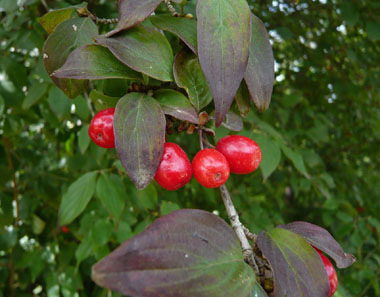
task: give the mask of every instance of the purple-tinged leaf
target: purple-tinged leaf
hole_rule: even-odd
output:
[[[242,119],[238,115],[231,111],[228,111],[223,122],[222,121],[222,126],[232,131],[241,131],[243,127],[243,123]],[[209,117],[210,119],[215,121],[215,113],[213,112]]]
[[[251,106],[251,102],[250,97],[251,99],[248,88],[244,80],[243,80],[235,96],[235,100],[239,110],[241,116],[245,118],[248,114],[250,110]]]
[[[118,2],[119,20],[116,29],[108,33],[107,36],[108,37],[117,33],[124,30],[134,27],[142,22],[151,15],[158,6],[163,0],[119,0]]]
[[[99,37],[95,40],[100,44],[106,46],[115,56],[119,60],[131,68],[161,81],[173,81],[173,53],[170,45],[165,36],[156,30],[139,25],[129,30],[123,32],[113,37],[109,38],[102,36]]]
[[[247,69],[244,78],[246,82],[252,98],[256,106],[259,111],[265,111],[269,107],[273,88],[274,78],[274,60],[272,48],[268,36],[264,23],[259,18],[252,14],[252,33],[249,58]]]
[[[108,256],[92,267],[92,278],[98,285],[132,297],[153,297],[160,296],[173,297],[177,296],[186,297],[218,297],[223,296],[246,297],[251,294],[255,281],[255,275],[250,266],[244,262],[239,241],[230,226],[219,217],[211,213],[201,210],[183,209],[171,213],[157,220],[140,234],[125,242]]]
[[[81,3],[81,4],[64,8],[50,11],[41,17],[39,22],[48,34],[52,33],[56,27],[58,25],[64,21],[72,17],[73,12],[81,8],[87,8],[87,4],[88,3],[85,2]]]
[[[197,15],[198,21],[197,25],[198,55],[204,73],[210,86],[214,100],[216,113],[216,127],[220,126],[233,101],[235,95],[246,71],[249,54],[249,48],[251,36],[251,15],[249,7],[246,0],[198,0],[197,7]]]
[[[332,236],[328,231],[316,225],[306,222],[299,221],[283,225],[277,227],[289,230],[301,236],[308,242],[313,246],[317,248],[330,256],[335,261],[338,268],[345,268],[353,264],[356,260],[354,256],[350,254],[345,253],[342,248],[339,244]]]
[[[70,98],[74,98],[84,91],[87,86],[87,81],[85,80],[60,79],[52,76],[53,72],[62,67],[70,53],[77,48],[84,45],[93,43],[93,39],[98,35],[98,30],[95,24],[88,18],[72,18],[74,19],[69,19],[59,24],[51,35],[46,40],[43,50],[44,63],[47,71],[56,85]]]
[[[75,50],[71,53],[62,67],[53,73],[53,76],[60,78],[85,79],[95,80],[104,79],[120,78],[121,79],[142,80],[141,74],[131,69],[120,61],[112,54],[108,48],[97,45],[86,45]]]
[[[130,93],[120,99],[116,107],[114,118],[114,129],[116,149],[121,162],[127,173],[138,189],[143,189],[151,182],[159,166],[162,157],[165,138],[166,121],[165,116],[158,102],[153,98],[142,93]]]
[[[154,26],[161,30],[168,31],[176,35],[196,54],[197,52],[197,21],[193,20],[182,17],[175,17],[169,16],[158,15],[148,18]]]
[[[189,96],[190,101],[195,108],[198,112],[205,107],[211,102],[212,98],[212,94],[204,74],[201,67],[197,56],[191,52],[183,48],[175,57],[174,68],[174,77],[177,85],[180,87],[185,89]]]
[[[268,260],[271,265],[274,277],[274,296],[279,297],[324,297],[328,296],[330,287],[329,282],[325,268],[318,253],[306,242],[304,238],[288,230],[275,228],[269,232],[261,232],[258,237],[257,244],[263,254]]]
[[[198,124],[198,117],[197,113],[187,97],[186,97],[181,93],[177,91],[169,89],[162,89],[154,93],[154,98],[159,102],[164,113],[172,116],[180,120],[187,121],[193,123]]]

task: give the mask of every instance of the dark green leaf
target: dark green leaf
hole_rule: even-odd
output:
[[[309,177],[309,175],[305,166],[303,158],[301,154],[294,150],[283,144],[281,144],[281,148],[284,154],[287,158],[291,160],[295,168],[302,174],[306,177]]]
[[[280,147],[277,142],[273,141],[272,139],[267,137],[263,135],[258,135],[252,138],[258,143],[262,152],[262,160],[260,164],[260,168],[264,179],[265,180],[270,176],[280,163],[281,159],[281,151]]]
[[[97,111],[99,111],[108,108],[115,107],[120,98],[118,97],[113,97],[105,95],[101,92],[100,92],[95,89],[93,89],[90,94],[89,96],[91,100],[95,105]]]
[[[117,151],[120,159],[130,178],[135,184],[137,188],[142,189],[146,187],[154,177],[160,163],[163,152],[166,125],[165,116],[158,102],[154,99],[141,93],[130,93],[120,99],[116,107],[114,119],[115,142]]]
[[[145,297],[157,296],[206,297],[218,297],[223,296],[246,297],[251,294],[255,280],[255,276],[250,266],[244,262],[239,241],[231,228],[227,223],[217,216],[205,211],[187,209],[176,211],[157,220],[144,231],[126,242],[104,259],[93,266],[92,278],[99,285],[126,295]]]
[[[1,117],[4,111],[5,105],[5,103],[3,98],[0,94],[0,117]]]
[[[160,15],[156,15],[149,18],[154,26],[161,30],[168,31],[176,35],[196,54],[197,52],[197,21],[193,20],[182,17],[174,17],[165,15],[165,16]]]
[[[117,220],[119,219],[121,214],[123,211],[125,206],[125,202],[124,202],[127,198],[125,187],[120,177],[114,174],[102,174],[97,181],[96,190],[97,197],[99,198],[104,206],[110,214],[112,216]]]
[[[28,93],[23,102],[22,107],[23,109],[27,109],[31,107],[33,105],[38,102],[47,91],[48,87],[48,84],[44,83],[35,83],[37,84],[33,84],[30,90],[28,90]]]
[[[366,25],[366,30],[369,38],[373,40],[373,41],[377,41],[380,40],[380,22],[368,22]]]
[[[244,78],[246,82],[252,98],[259,111],[263,111],[269,108],[273,88],[274,78],[274,59],[272,49],[264,23],[259,18],[252,14],[252,34],[250,47],[250,51],[247,69]]]
[[[81,119],[85,121],[89,118],[90,114],[90,112],[88,104],[86,99],[82,96],[77,96],[73,101],[73,102],[75,106],[76,113]]]
[[[189,96],[190,101],[197,111],[199,111],[210,103],[212,99],[211,91],[205,77],[200,65],[199,61],[196,55],[187,50],[183,49],[176,56],[174,66],[174,74],[175,80],[178,86],[185,89]]]
[[[249,54],[249,48],[251,36],[251,19],[250,10],[245,0],[198,0],[197,7],[197,13],[198,23],[197,27],[198,49],[198,54],[201,66],[209,84],[214,98],[216,114],[216,127],[220,126],[223,121],[225,116],[228,111],[241,82],[246,71]]]
[[[54,76],[58,78],[87,79],[95,80],[116,78],[136,80],[142,80],[141,74],[131,69],[120,61],[105,47],[97,45],[85,45],[85,46],[78,48],[71,53],[62,67],[53,73]]]
[[[180,209],[180,207],[176,204],[169,201],[162,201],[160,209],[160,213],[162,217],[163,216],[168,214],[172,212]]]
[[[235,100],[239,110],[241,116],[245,118],[249,112],[251,107],[251,103],[249,91],[247,86],[244,80],[243,80],[235,96]]]
[[[45,29],[48,34],[51,34],[58,25],[72,16],[73,12],[79,8],[86,8],[88,3],[84,2],[83,3],[78,5],[55,10],[49,12],[42,16],[40,20],[40,23],[44,29]]]
[[[118,4],[119,16],[119,21],[116,29],[108,33],[107,36],[110,36],[123,30],[129,29],[142,22],[148,17],[152,14],[157,7],[163,0],[141,0],[137,1],[133,0],[119,0]]]
[[[72,102],[58,87],[54,86],[50,88],[48,96],[48,101],[50,108],[60,120],[61,120],[69,116],[71,108]]]
[[[184,121],[188,121],[192,123],[198,124],[198,116],[194,108],[191,104],[188,98],[187,98],[181,93],[177,91],[169,89],[163,89],[154,93],[154,97],[159,102],[164,113],[172,116],[176,118]]]
[[[93,248],[93,244],[92,244],[90,236],[86,236],[81,242],[75,252],[75,257],[78,263],[82,262],[84,260],[90,256],[92,252]]]
[[[95,24],[88,18],[73,18],[60,23],[46,41],[43,49],[44,63],[47,71],[57,86],[63,90],[68,97],[74,98],[85,90],[88,81],[65,79],[59,79],[52,76],[53,72],[62,67],[70,53],[74,49],[84,45],[93,43],[93,39],[98,35],[98,30]]]
[[[108,47],[115,57],[128,66],[135,70],[162,81],[173,81],[173,76],[172,72],[173,64],[173,53],[169,43],[165,37],[159,32],[153,29],[140,25],[127,31],[122,32],[114,37],[110,38],[103,37],[99,37],[96,39],[98,43],[107,47]]]
[[[129,224],[125,222],[121,221],[119,224],[118,229],[116,233],[116,236],[119,243],[121,243],[130,238],[134,235],[133,234]]]
[[[89,125],[84,125],[80,130],[79,132],[78,141],[79,148],[81,153],[84,154],[87,150],[91,141],[91,140],[88,133]]]
[[[316,225],[306,222],[300,221],[278,226],[278,228],[283,228],[293,232],[301,236],[308,242],[315,247],[327,254],[334,259],[336,263],[338,268],[345,268],[351,265],[355,262],[355,258],[353,255],[345,253],[342,248],[339,244],[332,236],[328,231]]]
[[[274,276],[274,296],[283,297],[287,296],[298,297],[326,297],[329,293],[329,282],[325,268],[317,252],[300,236],[288,230],[275,228],[269,232],[261,232],[258,237],[257,244],[263,254],[268,260],[272,268]]]
[[[60,225],[64,225],[68,224],[74,220],[78,216],[82,213],[91,199],[95,191],[97,172],[88,172],[82,176],[73,183],[69,187],[67,192],[63,195],[59,211]]]
[[[101,219],[96,221],[94,225],[92,226],[91,235],[91,239],[94,247],[100,247],[106,245],[112,235],[114,229],[113,225],[109,220],[105,219]]]

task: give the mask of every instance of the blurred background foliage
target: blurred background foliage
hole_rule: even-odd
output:
[[[249,176],[232,176],[227,183],[244,223],[255,232],[296,220],[311,222],[327,228],[348,252],[356,255],[358,261],[352,267],[338,272],[340,283],[336,296],[380,296],[380,55],[380,2],[375,0],[311,0],[289,1],[250,0],[251,10],[266,23],[272,41],[276,63],[276,81],[270,109],[261,115],[252,109],[245,120],[244,130],[239,133],[251,137],[259,143],[264,154],[260,170]],[[39,18],[49,10],[79,4],[78,0],[0,0],[0,173],[0,296],[19,297],[34,296],[63,297],[74,296],[107,296],[107,292],[95,286],[90,277],[92,264],[106,255],[120,243],[141,231],[156,218],[179,208],[201,208],[226,217],[218,191],[201,187],[195,180],[177,192],[167,192],[153,183],[143,191],[137,191],[122,170],[115,151],[102,149],[90,143],[87,132],[91,116],[91,103],[82,95],[70,101],[52,82],[43,68],[42,47],[47,34],[39,24]],[[77,188],[86,187],[93,197],[81,215],[63,230],[58,225],[58,209],[63,195],[75,195],[75,189],[69,187],[74,181]],[[88,9],[100,17],[117,17],[116,1],[89,1]],[[199,149],[197,135],[170,135],[168,140],[181,144],[191,159]],[[117,97],[124,93],[126,84],[119,81],[108,81],[96,86],[107,95]],[[194,14],[195,0],[189,0],[186,9]],[[224,128],[218,128],[217,138],[230,133]],[[96,172],[88,177],[77,179],[89,172]],[[109,205],[110,196],[115,204]]]

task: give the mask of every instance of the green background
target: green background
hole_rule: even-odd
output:
[[[270,109],[262,114],[252,110],[245,120],[244,130],[239,133],[250,137],[259,143],[263,152],[263,159],[260,170],[245,176],[232,175],[227,183],[243,222],[254,232],[297,220],[302,220],[317,224],[329,230],[346,251],[357,256],[357,262],[346,270],[337,270],[340,281],[337,296],[380,296],[380,88],[380,19],[380,5],[378,1],[302,0],[296,5],[291,1],[259,1],[248,1],[253,12],[266,23],[272,41],[276,63],[276,80]],[[91,115],[85,96],[70,100],[53,84],[43,68],[42,47],[47,34],[38,23],[39,17],[46,13],[45,3],[50,8],[58,8],[81,3],[77,1],[0,0],[0,207],[0,296],[65,296],[107,296],[107,292],[94,284],[90,278],[91,266],[126,239],[140,232],[156,218],[179,208],[201,208],[227,217],[217,190],[203,188],[194,180],[178,192],[166,192],[154,183],[142,191],[137,191],[126,176],[114,151],[98,148],[89,141],[87,130]],[[64,234],[57,225],[59,206],[64,195],[78,195],[91,200],[81,215],[68,225],[70,232]],[[89,9],[100,17],[117,17],[116,1],[90,1]],[[183,134],[168,137],[183,147],[191,160],[199,148],[197,136]],[[108,83],[102,87],[111,96],[118,96],[117,84]],[[19,202],[19,224],[15,227],[15,196]],[[218,128],[217,138],[230,133],[225,128]],[[188,1],[187,11],[194,13],[195,1]]]

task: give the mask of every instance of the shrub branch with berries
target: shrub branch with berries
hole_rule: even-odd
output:
[[[144,189],[154,180],[166,190],[176,191],[184,187],[193,177],[205,188],[219,188],[232,228],[217,215],[202,210],[182,209],[160,218],[140,234],[128,240],[93,267],[92,278],[100,286],[134,297],[174,296],[191,297],[249,296],[302,297],[331,297],[337,288],[337,277],[333,266],[323,253],[329,255],[340,269],[355,263],[352,255],[346,254],[330,234],[322,228],[305,222],[295,222],[255,235],[242,224],[225,183],[231,174],[249,174],[258,169],[263,153],[256,142],[244,136],[229,135],[215,141],[215,130],[221,125],[232,131],[240,131],[252,103],[262,112],[269,107],[274,79],[274,58],[265,25],[251,12],[245,0],[185,0],[179,1],[145,0],[118,0],[119,19],[99,19],[83,5],[52,11],[41,18],[41,24],[50,34],[45,43],[43,54],[46,69],[54,82],[71,98],[85,92],[89,105],[98,111],[92,120],[88,133],[93,142],[104,148],[116,148],[117,154],[128,176],[138,189]],[[190,162],[185,149],[174,143],[166,141],[166,136],[174,131],[186,137],[194,132],[199,135],[199,151]],[[76,218],[81,211],[72,211],[72,202],[64,195],[59,213],[62,228]],[[124,97],[111,97],[100,92],[95,83],[115,81],[125,89]],[[196,5],[196,15],[187,13],[187,5]],[[85,175],[82,179],[95,180],[97,174],[92,172]],[[174,45],[168,35],[177,37],[179,42]],[[84,210],[85,204],[77,208]]]

